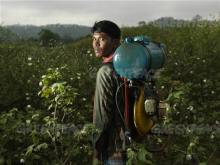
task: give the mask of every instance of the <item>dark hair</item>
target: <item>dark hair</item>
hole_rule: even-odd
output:
[[[111,37],[115,39],[120,39],[121,35],[121,31],[119,27],[114,23],[110,21],[106,20],[102,20],[104,21],[95,22],[91,30],[92,33],[97,32],[99,33],[102,32],[106,33]]]

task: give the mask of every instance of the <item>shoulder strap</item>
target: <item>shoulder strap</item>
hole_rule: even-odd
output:
[[[119,77],[121,76],[116,72],[116,71],[114,67],[113,62],[104,62],[106,63],[102,63],[100,64],[100,68],[103,66],[108,65],[113,67],[113,75]]]
[[[100,66],[101,67],[105,65],[109,65],[113,66],[114,69],[114,67],[113,62],[104,62],[106,63],[101,63]]]

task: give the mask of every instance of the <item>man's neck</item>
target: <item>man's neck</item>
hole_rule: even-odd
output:
[[[107,57],[103,57],[103,62],[102,63],[110,62],[113,58],[114,52],[112,53]]]

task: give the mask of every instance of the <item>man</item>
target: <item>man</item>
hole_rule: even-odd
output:
[[[97,74],[96,81],[96,87],[94,101],[94,106],[93,121],[94,125],[93,138],[93,142],[94,150],[93,159],[98,158],[98,160],[102,160],[106,164],[113,164],[117,163],[118,165],[122,164],[126,164],[126,140],[124,134],[124,125],[123,118],[121,114],[124,114],[124,104],[122,95],[123,93],[119,87],[121,82],[120,77],[116,74],[112,63],[113,57],[114,52],[120,43],[121,32],[118,26],[114,23],[110,21],[104,20],[105,21],[96,22],[92,28],[93,38],[93,46],[96,57],[102,58],[102,63],[100,68]]]

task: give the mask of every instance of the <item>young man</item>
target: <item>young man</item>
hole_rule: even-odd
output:
[[[114,52],[120,43],[121,32],[119,27],[114,23],[110,21],[104,20],[105,21],[96,22],[92,28],[93,38],[93,46],[96,57],[102,58],[102,63],[98,71],[96,79],[96,86],[94,100],[94,104],[93,121],[94,125],[93,140],[93,144],[94,150],[93,159],[97,158],[100,160],[104,161],[105,164],[113,164],[117,163],[118,165],[122,164],[126,164],[126,140],[124,134],[124,123],[121,114],[124,114],[124,104],[123,100],[122,91],[119,87],[121,82],[120,77],[116,74],[112,63],[113,57]]]

